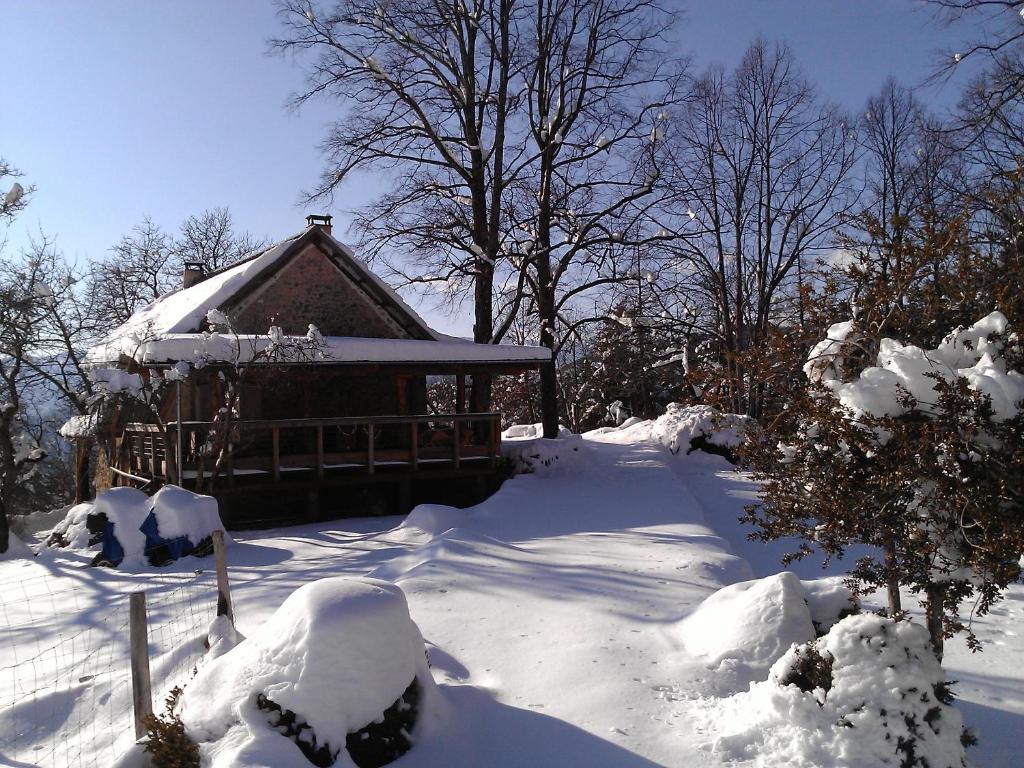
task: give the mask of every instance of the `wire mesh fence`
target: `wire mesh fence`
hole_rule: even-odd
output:
[[[60,768],[110,764],[135,741],[129,635],[129,593],[142,589],[147,593],[150,661],[156,710],[170,688],[188,683],[205,651],[206,631],[217,610],[216,580],[212,570],[152,574],[143,579],[91,570],[88,577],[79,569],[32,568],[33,575],[4,573],[0,601],[0,766]]]

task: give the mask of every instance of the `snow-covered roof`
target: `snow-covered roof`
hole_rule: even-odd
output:
[[[478,344],[466,340],[443,336],[438,341],[327,336],[315,355],[302,358],[303,363],[453,363],[542,363],[550,360],[550,351],[544,347]],[[244,335],[232,336],[216,333],[172,334],[135,344],[130,355],[140,362],[151,364],[168,364],[183,361],[191,362],[236,361],[243,364],[251,361],[272,342],[267,335]],[[306,337],[293,337],[302,341]]]
[[[125,356],[146,363],[229,360],[244,362],[269,342],[265,336],[247,336],[232,337],[200,332],[209,310],[220,309],[261,276],[272,271],[275,264],[297,251],[299,244],[317,234],[356,276],[359,282],[366,284],[425,339],[388,339],[328,336],[325,340],[323,363],[386,362],[544,362],[550,360],[550,352],[543,347],[479,344],[437,333],[384,281],[348,248],[314,224],[299,233],[257,253],[242,262],[215,273],[193,286],[166,294],[139,311],[88,352],[87,361],[93,365],[114,364]]]

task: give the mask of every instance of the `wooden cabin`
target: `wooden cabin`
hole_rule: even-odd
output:
[[[474,504],[498,485],[502,415],[489,407],[492,377],[537,369],[551,360],[548,350],[538,347],[478,344],[436,333],[348,248],[332,237],[329,217],[309,217],[305,230],[224,270],[204,275],[196,265],[187,265],[182,286],[134,315],[87,355],[96,378],[109,381],[135,376],[160,394],[154,410],[126,397],[102,421],[96,488],[127,484],[149,490],[172,482],[216,496],[229,528],[350,514],[403,513],[420,502]],[[215,477],[210,437],[219,408],[224,416],[228,380],[237,393]],[[435,413],[428,403],[428,387],[444,377],[454,386],[453,408]],[[218,312],[230,320],[231,332],[210,325]],[[265,352],[283,338],[288,355]]]

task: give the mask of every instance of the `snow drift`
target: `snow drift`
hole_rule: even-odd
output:
[[[303,756],[297,744],[284,739],[271,725],[265,702],[270,700],[274,712],[289,712],[309,726],[306,742],[324,746],[339,757],[335,765],[352,765],[344,751],[349,736],[376,721],[401,698],[414,681],[425,687],[433,681],[426,664],[423,638],[410,617],[405,596],[399,587],[377,579],[334,577],[309,583],[294,591],[260,629],[231,650],[209,661],[185,690],[181,703],[181,716],[190,737],[201,744],[205,763],[212,766],[302,764]]]

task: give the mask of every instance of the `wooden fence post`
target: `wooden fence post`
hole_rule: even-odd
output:
[[[224,539],[224,530],[215,530],[212,534],[215,555],[218,597],[217,616],[226,615],[234,627],[234,621],[233,607],[230,593],[226,560],[226,551]]]
[[[144,719],[153,714],[152,692],[148,648],[148,630],[146,610],[146,596],[144,590],[130,594],[130,653],[132,680],[135,733],[137,739],[146,734]]]

